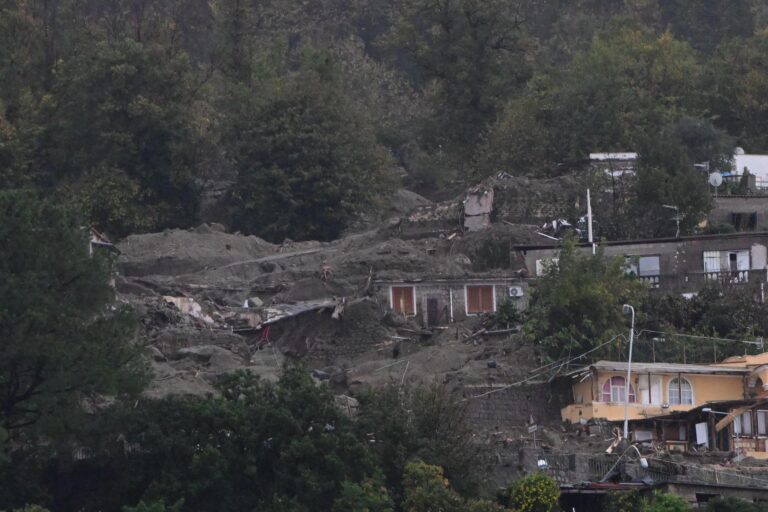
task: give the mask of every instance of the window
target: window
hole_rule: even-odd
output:
[[[610,378],[604,383],[602,391],[602,402],[625,402],[626,378],[619,376],[615,376]],[[629,402],[635,402],[635,394],[634,389],[630,384],[629,393]]]
[[[398,313],[407,316],[413,316],[416,314],[415,307],[415,290],[413,286],[391,286],[391,295],[392,309]]]
[[[750,255],[749,250],[732,250],[730,251],[704,251],[703,255],[704,267],[704,271],[708,273],[735,271],[745,271],[750,269]]]
[[[734,433],[737,435],[743,435],[748,436],[752,435],[752,415],[751,411],[747,411],[738,416],[736,416],[733,423],[734,427]]]
[[[683,378],[675,378],[670,380],[668,388],[668,403],[671,405],[693,405],[693,391],[690,382]]]
[[[757,420],[757,431],[758,435],[764,436],[768,435],[768,410],[759,410],[756,412]]]
[[[660,275],[660,265],[659,256],[641,256],[638,260],[638,275],[642,277],[649,276],[656,276]]]
[[[467,285],[465,288],[466,310],[468,314],[491,313],[495,311],[495,294],[493,285]]]

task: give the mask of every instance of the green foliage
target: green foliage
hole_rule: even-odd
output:
[[[753,503],[733,497],[718,497],[708,502],[705,508],[705,512],[764,512],[768,511],[768,507],[763,503]]]
[[[563,246],[556,266],[550,267],[546,275],[540,279],[532,295],[529,307],[529,318],[524,327],[527,338],[538,344],[549,355],[556,358],[571,353],[575,355],[594,347],[627,330],[627,319],[622,313],[622,305],[626,303],[636,304],[645,291],[642,284],[626,275],[623,262],[620,258],[606,259],[600,251],[594,256],[581,252],[571,240]]]
[[[432,115],[423,123],[420,142],[430,148],[454,154],[468,151],[488,121],[492,120],[501,101],[527,78],[529,67],[523,56],[528,42],[517,18],[520,14],[516,5],[496,0],[462,0],[455,2],[435,2],[424,0],[405,0],[396,4],[395,15],[391,30],[385,39],[386,46],[400,59],[404,52],[431,105]]]
[[[153,502],[148,504],[142,501],[134,507],[126,506],[122,508],[122,512],[180,512],[181,510],[182,502],[180,501],[169,507],[168,508],[162,500],[161,501]]]
[[[471,441],[471,432],[466,421],[466,405],[440,385],[401,390],[396,385],[372,391],[361,397],[357,426],[362,435],[372,434],[372,445],[388,485],[396,500],[402,496],[402,476],[406,465],[412,458],[417,457],[429,464],[440,466],[461,492],[472,491],[476,485],[477,450]]]
[[[744,146],[751,152],[763,152],[768,150],[768,104],[765,100],[768,89],[768,63],[765,58],[768,47],[768,31],[764,28],[750,37],[740,37],[725,41],[717,50],[707,66],[707,80],[713,85],[706,89],[706,101],[718,125],[736,138],[738,143]]]
[[[643,505],[642,512],[689,512],[691,509],[686,500],[679,496],[669,493],[655,492],[649,501],[646,501]]]
[[[242,372],[225,377],[219,384],[221,397],[199,398],[172,398],[113,409],[85,438],[95,452],[104,454],[94,469],[100,475],[112,475],[104,493],[84,496],[74,490],[65,499],[71,509],[112,509],[141,500],[149,504],[163,500],[167,503],[184,502],[176,506],[179,511],[257,510],[330,510],[339,497],[355,498],[355,491],[348,486],[355,484],[364,492],[371,503],[377,503],[386,509],[386,496],[372,479],[376,473],[375,461],[364,440],[358,437],[350,420],[341,414],[326,386],[316,386],[304,368],[286,369],[278,384],[264,383],[250,373]],[[141,447],[141,451],[123,459],[114,453],[123,447],[113,440],[118,436]]]
[[[98,253],[89,258],[88,234],[77,215],[70,210],[46,201],[39,201],[32,192],[0,191],[0,237],[5,243],[0,259],[0,340],[0,426],[11,432],[34,425],[58,429],[71,413],[78,410],[82,394],[101,393],[116,395],[140,391],[144,380],[144,365],[139,348],[130,343],[135,320],[129,309],[112,304],[113,290],[109,285],[110,267],[108,256]]]
[[[189,65],[183,55],[170,55],[166,49],[126,39],[112,42],[99,42],[79,55],[58,64],[50,114],[56,121],[46,129],[47,159],[40,164],[47,166],[68,195],[73,193],[77,201],[98,226],[121,235],[136,231],[188,225],[195,220],[197,209],[197,193],[193,181],[198,142],[189,116],[193,98],[189,82]]]
[[[494,320],[495,324],[501,327],[518,324],[522,321],[523,315],[514,302],[507,300],[497,307]]]
[[[637,491],[614,491],[608,493],[604,501],[603,506],[604,512],[644,512],[644,508],[648,503],[641,497]]]
[[[675,337],[674,332],[731,339],[751,339],[768,336],[768,323],[766,319],[766,305],[759,302],[751,291],[740,287],[713,284],[704,288],[695,296],[689,299],[678,296],[650,294],[646,296],[638,309],[637,328],[670,333],[666,335],[654,335],[663,339],[653,344],[646,338],[641,338],[643,342],[634,347],[640,357],[651,358],[651,350],[655,353],[656,360],[683,362],[683,353],[689,363],[696,362],[707,363],[716,362],[726,357],[744,353],[744,345],[701,339],[695,340],[685,337]]]
[[[346,482],[342,484],[339,497],[335,501],[333,507],[333,512],[394,512],[393,504],[386,487],[383,483],[375,479],[367,479],[360,483]]]
[[[440,510],[446,512],[459,512],[463,510],[463,499],[454,491],[450,489],[448,479],[444,476],[442,467],[427,464],[419,460],[406,464],[403,476],[404,499],[402,508],[410,512],[427,512],[435,510]]]
[[[558,503],[560,494],[559,487],[555,480],[545,473],[537,472],[539,473],[532,473],[513,483],[508,492],[508,506],[512,512],[552,512],[559,510]]]
[[[255,98],[243,105],[230,130],[233,145],[232,158],[238,174],[235,198],[234,224],[240,230],[258,235],[273,241],[280,241],[285,238],[330,240],[338,236],[347,225],[353,213],[370,207],[389,193],[392,181],[388,174],[389,159],[385,149],[376,142],[375,135],[368,120],[349,108],[339,90],[335,69],[328,56],[310,54],[301,71],[276,80],[266,97]]]

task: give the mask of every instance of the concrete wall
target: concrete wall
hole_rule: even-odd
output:
[[[757,214],[755,230],[759,231],[764,230],[768,230],[768,196],[720,196],[715,201],[715,206],[708,216],[709,225],[726,224],[732,224],[733,220],[733,213],[750,214]]]
[[[660,241],[644,241],[621,243],[608,243],[601,245],[605,257],[659,256],[660,272],[659,287],[671,291],[697,291],[707,282],[704,273],[704,265],[703,252],[708,251],[750,250],[750,270],[764,272],[768,263],[768,233],[745,233],[736,235],[691,237]],[[560,247],[546,247],[526,248],[522,247],[515,250],[512,261],[523,261],[529,276],[537,276],[537,260],[546,261],[559,256]],[[765,280],[765,275],[749,275],[749,281]],[[579,246],[579,250],[586,255],[592,251],[588,246]]]

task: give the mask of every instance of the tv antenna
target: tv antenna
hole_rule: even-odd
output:
[[[675,216],[671,219],[676,221],[676,234],[675,238],[679,238],[680,232],[680,221],[683,217],[680,215],[678,206],[672,205],[663,204],[662,207],[664,208],[671,209],[675,210]]]

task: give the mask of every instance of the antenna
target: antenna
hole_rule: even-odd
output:
[[[593,235],[592,214],[591,206],[590,189],[587,189],[587,206],[588,228],[588,240],[591,246],[593,256],[596,253]]]
[[[710,185],[715,188],[715,198],[717,198],[718,187],[723,183],[723,179],[722,175],[718,172],[714,172],[709,175],[708,181]]]
[[[682,217],[681,217],[679,213],[679,209],[677,206],[673,205],[662,204],[661,206],[664,208],[671,209],[675,210],[676,214],[673,218],[676,222],[676,227],[677,229],[675,238],[679,238],[680,232],[680,221]]]

